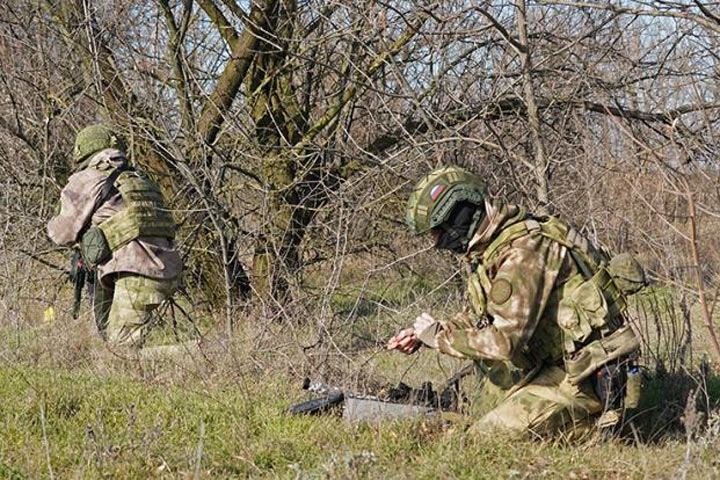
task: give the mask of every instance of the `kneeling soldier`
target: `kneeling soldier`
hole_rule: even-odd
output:
[[[429,173],[417,184],[408,201],[407,221],[412,234],[432,234],[435,247],[462,254],[470,267],[468,290],[471,309],[452,318],[436,319],[426,313],[419,316],[412,327],[403,330],[389,341],[388,348],[411,354],[422,344],[452,356],[474,360],[481,383],[479,401],[487,409],[473,427],[482,431],[498,428],[545,433],[587,426],[602,413],[608,424],[616,422],[623,405],[627,373],[632,359],[639,351],[639,340],[623,318],[627,295],[641,288],[645,282],[643,271],[631,255],[623,254],[612,259],[555,217],[538,217],[517,206],[490,202],[483,182],[476,176],[460,168],[446,167]]]
[[[178,285],[182,267],[182,263],[173,242],[176,227],[173,218],[164,201],[158,185],[141,172],[131,167],[120,144],[110,130],[100,125],[93,125],[85,128],[77,134],[74,149],[75,172],[61,192],[61,212],[48,223],[48,235],[56,243],[67,247],[79,243],[85,265],[94,270],[95,283],[93,306],[96,324],[101,335],[111,344],[141,347],[149,327],[152,311],[172,295]]]

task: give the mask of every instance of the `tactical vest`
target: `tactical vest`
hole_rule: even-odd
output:
[[[107,261],[113,252],[121,248],[138,237],[155,237],[174,238],[176,226],[171,214],[165,205],[159,186],[143,173],[120,166],[108,176],[100,198],[101,204],[111,196],[113,188],[118,190],[124,202],[124,208],[96,227],[91,227],[82,235],[81,250],[83,258],[89,267],[93,268]]]
[[[571,383],[578,384],[605,364],[639,350],[640,341],[629,326],[623,326],[624,319],[622,313],[627,307],[626,296],[640,289],[645,283],[644,274],[640,266],[630,254],[622,254],[610,260],[604,252],[595,248],[575,230],[553,217],[538,219],[527,219],[505,228],[481,254],[481,265],[490,266],[504,247],[523,236],[539,234],[565,247],[580,271],[555,287],[553,294],[557,303],[555,322],[549,322],[544,313],[535,333],[528,343],[526,350],[527,355],[520,355],[512,362],[523,368],[536,363],[545,361],[553,363],[563,360]],[[476,311],[485,311],[485,298],[482,290],[489,291],[492,285],[485,268],[481,267],[471,276],[469,284],[470,298]]]
[[[119,191],[124,203],[124,208],[98,226],[102,230],[111,251],[116,251],[138,237],[155,237],[174,238],[176,227],[172,214],[166,206],[158,184],[147,177],[144,173],[133,170],[128,170],[120,173],[113,186]]]

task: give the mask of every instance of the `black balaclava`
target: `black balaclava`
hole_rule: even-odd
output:
[[[474,229],[479,223],[482,216],[482,207],[466,201],[457,204],[450,213],[447,220],[437,227],[442,231],[435,245],[436,248],[447,250],[460,254],[465,253],[471,237],[474,233]]]

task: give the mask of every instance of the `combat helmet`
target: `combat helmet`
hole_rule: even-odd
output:
[[[459,167],[447,166],[433,171],[424,176],[415,186],[408,200],[406,214],[406,222],[412,234],[421,235],[440,225],[447,220],[454,207],[460,202],[467,201],[479,206],[483,205],[484,199],[487,195],[487,188],[483,181],[477,176]]]
[[[107,128],[99,124],[86,127],[79,132],[76,137],[73,152],[73,158],[77,167],[82,169],[85,165],[84,162],[93,154],[101,150],[109,148],[120,148],[120,143],[115,135]]]

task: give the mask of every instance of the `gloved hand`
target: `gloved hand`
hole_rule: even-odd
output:
[[[415,333],[419,336],[428,328],[436,323],[436,320],[432,316],[425,312],[424,312],[416,318],[413,326]]]
[[[427,329],[436,324],[436,320],[432,316],[427,313],[423,313],[414,320],[413,327],[404,329],[388,341],[387,347],[389,350],[396,349],[406,354],[411,354],[417,351],[422,343],[418,337]]]

